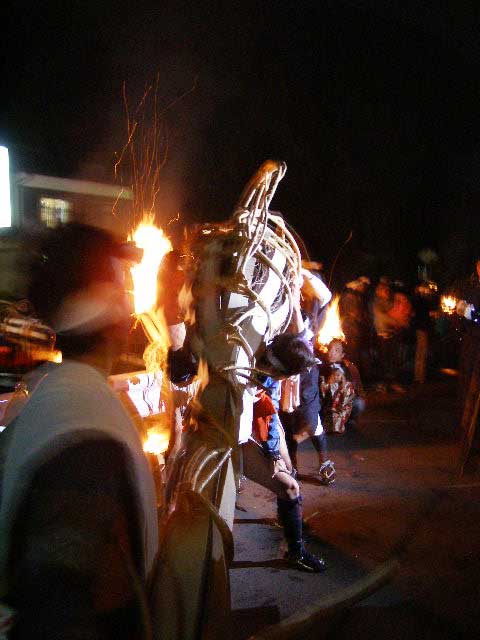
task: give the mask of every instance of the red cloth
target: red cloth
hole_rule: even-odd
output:
[[[270,422],[272,417],[277,412],[271,399],[264,390],[260,390],[257,394],[258,399],[255,403],[253,409],[253,435],[255,439],[262,442],[267,441]]]

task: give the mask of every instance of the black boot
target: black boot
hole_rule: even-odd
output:
[[[302,518],[301,495],[297,498],[293,499],[285,499],[277,498],[278,518],[283,528],[286,541],[288,545],[288,550],[286,557],[290,564],[299,569],[312,572],[322,572],[325,568],[325,563],[322,558],[318,558],[305,549],[302,536]]]

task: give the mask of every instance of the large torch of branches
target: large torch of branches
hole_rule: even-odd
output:
[[[132,231],[129,237],[144,253],[142,262],[131,269],[133,278],[136,318],[141,324],[149,343],[144,354],[144,359],[147,371],[160,371],[163,367],[168,344],[168,337],[162,312],[156,308],[157,298],[157,274],[163,256],[172,249],[170,242],[156,223],[159,196],[161,189],[160,178],[161,172],[167,160],[169,148],[168,130],[165,115],[181,99],[194,90],[195,84],[181,95],[170,101],[159,99],[159,73],[154,82],[146,86],[142,95],[135,108],[130,108],[125,81],[122,89],[127,135],[127,139],[121,151],[117,154],[114,168],[115,179],[133,193],[130,220]],[[116,214],[117,201],[114,205],[112,213]]]
[[[131,236],[137,247],[143,249],[143,258],[141,262],[131,268],[131,272],[134,290],[134,308],[136,317],[141,323],[148,341],[143,356],[147,372],[154,372],[164,369],[167,351],[169,344],[168,335],[162,309],[158,313],[156,308],[157,296],[157,274],[163,256],[171,250],[171,243],[162,230],[153,224],[153,219],[146,218],[136,229]]]
[[[159,99],[159,74],[154,82],[145,87],[143,94],[134,108],[130,108],[125,82],[123,86],[123,100],[127,135],[125,144],[116,156],[114,168],[115,180],[124,188],[129,190],[133,195],[128,223],[130,240],[143,250],[143,261],[131,269],[136,322],[141,325],[148,342],[143,354],[146,372],[154,375],[147,378],[161,387],[160,416],[157,408],[147,422],[151,427],[148,431],[146,450],[156,453],[164,451],[168,442],[164,432],[170,429],[169,410],[170,389],[164,374],[169,343],[169,338],[163,311],[157,308],[157,284],[159,266],[164,255],[172,250],[171,243],[157,223],[161,187],[160,176],[167,160],[169,149],[168,130],[165,115],[182,96],[171,101]],[[113,206],[112,213],[120,223],[116,210],[119,200]],[[153,442],[153,438],[161,439],[162,443]],[[182,95],[192,92],[193,87]]]

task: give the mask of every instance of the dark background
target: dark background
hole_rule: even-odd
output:
[[[280,210],[303,238],[311,258],[324,261],[327,276],[351,229],[354,236],[341,251],[335,266],[335,280],[386,273],[408,279],[415,278],[419,249],[429,246],[441,256],[435,276],[447,282],[467,272],[479,246],[480,234],[477,213],[480,202],[479,103],[480,74],[479,11],[477,3],[346,0],[310,2],[191,2],[121,3],[84,0],[80,2],[10,3],[5,29],[1,141],[10,147],[14,169],[68,177],[112,181],[115,157],[127,140],[122,85],[125,81],[128,103],[132,109],[158,74],[157,100],[169,141],[156,218],[164,225],[180,211],[180,223],[227,218],[249,175],[269,156],[287,161],[288,170],[271,207]]]

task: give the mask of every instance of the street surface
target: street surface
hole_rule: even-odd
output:
[[[480,625],[480,461],[478,450],[473,451],[462,478],[455,476],[459,447],[455,431],[461,413],[456,398],[457,379],[446,376],[410,390],[405,394],[373,394],[369,396],[367,409],[355,429],[342,436],[328,436],[329,456],[337,465],[337,482],[329,487],[322,487],[315,478],[317,468],[315,452],[308,441],[301,444],[299,462],[309,549],[326,558],[327,570],[321,574],[310,574],[291,569],[281,560],[285,549],[281,530],[275,524],[275,497],[249,480],[238,497],[234,528],[235,558],[230,572],[235,640],[242,640],[323,600],[360,581],[387,561],[398,558],[399,568],[385,585],[355,605],[327,618],[304,634],[302,638],[382,638],[449,638],[478,637]],[[274,630],[269,630],[267,637],[274,638]]]

